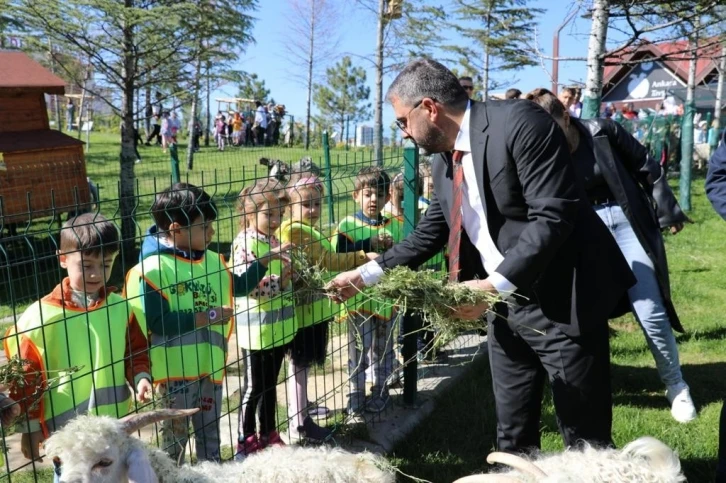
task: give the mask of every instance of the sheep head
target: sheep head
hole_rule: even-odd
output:
[[[48,456],[60,459],[62,466],[61,483],[117,483],[121,482],[140,483],[157,483],[157,478],[150,464],[146,450],[142,442],[130,436],[142,427],[164,419],[190,416],[199,409],[173,410],[165,409],[130,415],[121,420],[90,415],[81,415],[72,420],[63,428],[51,436],[45,444],[45,449]]]

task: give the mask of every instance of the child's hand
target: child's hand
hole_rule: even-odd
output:
[[[389,249],[393,244],[393,240],[391,236],[387,234],[380,234],[371,238],[371,248],[375,251],[381,251]]]
[[[137,401],[142,402],[146,402],[150,401],[153,391],[153,387],[150,381],[146,378],[142,378],[139,382],[136,389],[136,397]]]
[[[7,427],[20,415],[21,409],[19,404],[12,399],[4,395],[0,397],[0,418],[3,427]]]
[[[43,442],[45,438],[44,437],[42,431],[37,431],[30,433],[23,433],[21,439],[21,452],[26,459],[33,460],[37,460],[41,462],[39,447]]]
[[[205,327],[203,326],[225,323],[235,315],[235,309],[230,307],[213,307],[204,312],[199,312],[195,314],[195,319],[196,327]]]
[[[289,251],[296,246],[289,242],[287,242],[278,247],[271,249],[266,256],[260,257],[259,261],[266,266],[269,261],[277,259],[288,263],[290,262]]]

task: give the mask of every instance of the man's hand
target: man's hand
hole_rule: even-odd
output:
[[[676,223],[678,224],[671,225],[669,228],[670,234],[675,235],[682,231],[684,227],[684,223]]]
[[[137,401],[142,402],[146,402],[150,401],[153,392],[153,388],[151,383],[147,378],[142,378],[139,382],[136,389],[136,395]]]
[[[21,439],[21,452],[26,459],[33,460],[37,460],[41,462],[39,447],[43,442],[45,438],[44,437],[42,431],[37,431],[30,433],[23,433]]]
[[[370,253],[366,253],[366,258],[370,261],[375,261],[380,255],[379,253],[375,252],[368,252]]]
[[[466,305],[455,308],[454,316],[466,320],[478,320],[490,307],[488,302],[484,302],[477,305]],[[475,290],[480,290],[496,294],[498,293],[492,284],[487,280],[472,280],[461,283]]]
[[[12,399],[6,396],[2,396],[2,398],[0,401],[0,418],[3,427],[7,427],[20,415],[21,411],[20,405]]]
[[[328,296],[336,302],[341,303],[359,293],[365,286],[362,278],[358,270],[352,270],[339,274],[325,286],[325,289],[332,293]]]

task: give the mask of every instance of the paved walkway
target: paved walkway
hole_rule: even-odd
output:
[[[368,435],[365,441],[346,436],[337,437],[335,442],[352,450],[366,450],[382,453],[388,453],[433,410],[436,396],[443,393],[455,380],[464,375],[473,359],[487,353],[484,347],[487,338],[476,335],[467,335],[455,339],[447,348],[449,362],[445,365],[419,365],[418,395],[415,407],[408,407],[403,404],[401,388],[391,390],[394,402],[383,414],[366,416]],[[328,407],[333,415],[339,418],[346,402],[347,385],[346,378],[347,352],[344,337],[332,337],[327,363],[323,371],[312,371],[310,376],[309,397]],[[238,422],[236,406],[238,396],[233,398],[235,408],[222,416],[220,423],[222,446],[233,446],[236,442]],[[20,452],[20,433],[6,437],[7,459],[11,471],[21,468],[32,470],[32,463],[25,459]],[[242,368],[231,362],[232,366],[225,380],[224,397],[231,397],[238,393],[242,382]],[[141,439],[151,443],[156,441],[156,429],[152,426],[143,429],[140,434]],[[285,384],[278,384],[278,406],[285,407],[288,396]],[[46,459],[44,463],[34,463],[39,467],[48,467],[51,463]],[[0,363],[4,362],[4,355],[1,355]],[[234,358],[235,354],[230,354],[230,361]]]

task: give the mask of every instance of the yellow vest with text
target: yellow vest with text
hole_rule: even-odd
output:
[[[354,243],[380,235],[390,235],[394,243],[400,242],[403,238],[403,225],[396,217],[388,218],[382,225],[372,225],[368,224],[354,216],[348,216],[339,223],[338,232],[344,235]],[[393,308],[392,301],[388,300],[371,300],[365,290],[363,292],[352,297],[345,304],[347,311],[367,316],[373,316],[387,321],[391,319],[393,314]],[[337,237],[335,237],[333,242],[337,245]]]
[[[252,350],[269,349],[282,346],[290,342],[295,335],[297,328],[295,317],[295,307],[291,289],[272,297],[264,296],[256,298],[251,296],[236,298],[236,333],[239,346],[245,349]],[[270,244],[254,239],[247,238],[242,242],[247,243],[246,249],[253,252],[257,258],[264,257],[270,250]],[[275,275],[280,276],[282,272],[282,263],[278,260],[273,260],[268,263],[267,275]]]
[[[318,300],[313,301],[312,303],[296,307],[295,315],[298,328],[302,328],[314,325],[321,322],[328,321],[340,314],[340,306],[325,296],[321,296]],[[299,222],[294,222],[290,220],[286,220],[279,228],[279,238],[282,243],[290,242],[290,232],[293,227],[301,230],[307,234],[314,242],[322,245],[323,249],[326,253],[336,253],[329,239],[325,237],[317,230],[309,225]],[[325,278],[326,282],[334,278],[338,272],[330,271],[325,271]]]
[[[41,426],[46,436],[60,429],[77,415],[88,412],[117,418],[126,416],[131,408],[132,394],[126,382],[125,361],[128,327],[132,312],[125,299],[112,293],[96,307],[89,311],[60,306],[43,300],[36,302],[25,311],[14,328],[9,329],[4,342],[7,356],[12,357],[19,353],[19,346],[25,338],[32,345],[42,363],[46,379],[59,377],[41,397],[40,402]],[[71,374],[59,372],[73,367],[78,367],[77,371]]]
[[[170,254],[161,254],[149,256],[131,270],[127,276],[126,295],[136,315],[141,329],[149,338],[151,371],[154,384],[178,380],[195,380],[209,376],[216,383],[221,383],[224,376],[229,339],[232,329],[232,321],[199,328],[185,334],[167,336],[148,332],[144,311],[144,298],[141,292],[141,277],[149,285],[159,291],[169,305],[170,313],[164,324],[175,324],[175,313],[190,313],[207,312],[211,307],[232,306],[233,296],[233,286],[232,275],[220,254],[208,250],[200,260],[190,260]]]

